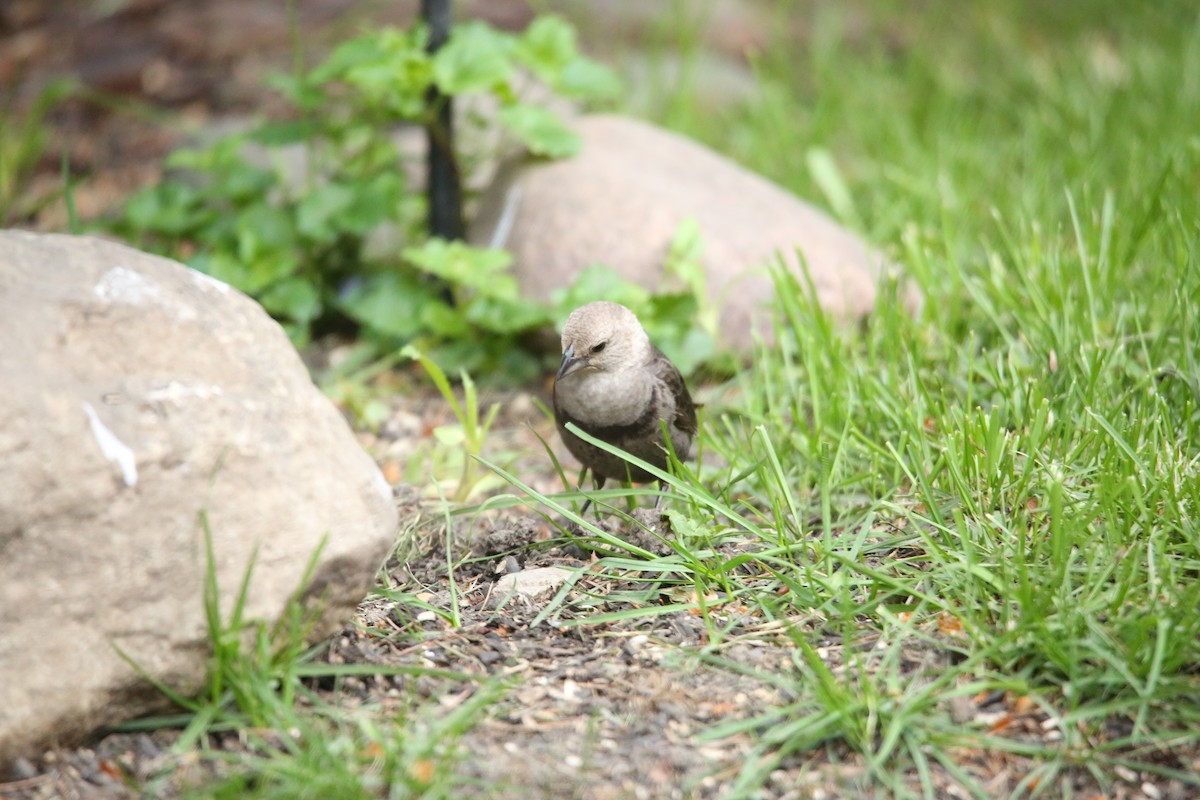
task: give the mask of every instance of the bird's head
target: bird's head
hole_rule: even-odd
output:
[[[564,326],[562,336],[562,361],[557,374],[558,381],[578,371],[589,370],[611,372],[636,367],[650,360],[653,350],[649,340],[637,317],[625,306],[615,303],[601,301],[581,306],[571,313]]]

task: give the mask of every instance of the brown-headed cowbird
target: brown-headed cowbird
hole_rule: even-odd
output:
[[[663,430],[669,435],[671,448],[680,460],[687,457],[698,429],[696,410],[680,372],[668,358],[652,344],[634,313],[618,303],[594,301],[571,312],[562,332],[562,360],[554,383],[553,402],[558,430],[569,451],[582,463],[581,484],[590,468],[598,491],[607,479],[647,482],[655,478],[650,473],[583,440],[565,428],[569,422],[595,438],[620,448],[661,469],[667,468],[668,453]],[[654,508],[661,507],[661,494]]]

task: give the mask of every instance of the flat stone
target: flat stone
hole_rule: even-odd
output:
[[[211,533],[222,612],[227,621],[243,575],[254,564],[244,617],[272,622],[284,611],[318,550],[313,577],[302,599],[324,609],[312,636],[321,637],[343,625],[367,591],[397,532],[397,511],[392,492],[335,407],[318,391],[280,326],[249,298],[180,264],[95,238],[0,231],[0,564],[0,765],[51,744],[67,745],[96,728],[160,708],[164,698],[121,657],[125,654],[156,679],[186,694],[200,687],[210,649],[203,604],[206,561],[202,514]]]
[[[494,584],[491,595],[502,601],[514,594],[533,600],[556,590],[574,574],[573,570],[556,567],[541,567],[522,571],[504,574]]]
[[[634,119],[608,115],[585,115],[572,123],[584,142],[579,155],[555,162],[509,161],[486,194],[468,235],[472,243],[506,248],[514,254],[514,271],[523,293],[547,300],[556,289],[570,285],[586,266],[601,263],[652,291],[661,289],[663,260],[681,223],[692,217],[699,225],[709,295],[720,308],[723,343],[746,351],[753,345],[752,326],[771,338],[769,310],[774,291],[766,266],[779,257],[800,277],[802,252],[820,303],[837,319],[855,321],[872,312],[882,277],[895,271],[880,253],[822,212],[773,183],[690,139]],[[901,294],[910,311],[919,307],[920,295],[911,286]]]

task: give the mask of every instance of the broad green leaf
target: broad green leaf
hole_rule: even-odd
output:
[[[480,297],[467,304],[466,313],[467,319],[476,326],[492,332],[503,334],[516,334],[552,322],[552,316],[545,306],[526,298],[517,298],[506,300],[487,297]]]
[[[268,86],[278,91],[295,107],[307,111],[314,111],[319,109],[329,101],[326,94],[306,76],[297,77],[293,75],[280,73],[266,75],[265,82]]]
[[[250,134],[250,140],[269,147],[276,147],[311,140],[319,131],[319,125],[314,120],[286,120],[266,123],[260,126]]]
[[[263,201],[243,209],[236,217],[237,256],[249,264],[280,251],[294,251],[296,242],[295,232],[290,217],[279,209]]]
[[[302,198],[297,207],[296,222],[297,228],[302,235],[317,242],[328,243],[335,239],[339,231],[337,220],[355,200],[355,194],[349,187],[335,183],[325,183],[316,187]]]
[[[353,319],[375,332],[404,339],[414,336],[421,328],[421,310],[431,299],[434,289],[411,275],[390,272],[371,276],[347,291],[337,304]]]
[[[502,123],[520,139],[533,154],[552,158],[561,158],[573,155],[578,152],[581,142],[580,137],[566,126],[558,116],[550,110],[536,106],[518,104],[501,109],[499,116]]]
[[[471,288],[490,296],[505,298],[517,297],[516,280],[505,272],[511,261],[511,255],[503,250],[472,247],[459,241],[447,242],[441,239],[434,238],[417,247],[406,248],[403,252],[403,258],[422,271],[439,277],[455,285]]]
[[[462,312],[439,300],[434,300],[426,304],[421,311],[421,321],[433,334],[451,339],[470,335],[471,327]]]
[[[687,217],[678,225],[670,243],[664,266],[664,273],[678,277],[683,284],[694,293],[702,292],[706,283],[706,278],[701,260],[703,244],[697,221],[694,217]]]
[[[308,80],[316,83],[343,80],[356,68],[365,65],[369,66],[384,63],[395,64],[398,60],[418,59],[425,54],[428,37],[426,28],[416,27],[407,33],[391,27],[369,32],[339,44],[330,54],[328,58],[309,73]]]
[[[622,93],[622,83],[616,73],[606,66],[589,58],[579,56],[563,67],[553,79],[548,81],[553,88],[568,97],[579,99],[602,100],[616,98]]]
[[[508,55],[512,45],[511,37],[480,22],[468,22],[453,29],[447,42],[433,57],[433,80],[443,92],[452,95],[484,90],[507,81],[514,67]]]
[[[369,101],[385,108],[398,119],[418,119],[424,111],[426,103],[425,96],[433,77],[431,65],[425,55],[414,55],[393,61],[362,65],[351,70],[346,77],[346,82],[362,93]]]
[[[425,51],[427,39],[425,29],[417,27],[408,33],[389,28],[366,34],[341,45],[331,54],[330,58],[311,73],[308,80],[316,83],[343,82],[359,92],[372,106],[385,108],[388,113],[403,119],[417,119],[424,110],[424,95],[433,78],[431,59]]]
[[[620,81],[612,71],[603,65],[579,54],[575,29],[560,17],[550,15],[537,18],[518,39],[514,52],[515,57],[552,88],[569,97],[578,98],[601,99],[618,96],[621,88]]]
[[[547,82],[552,82],[555,76],[577,56],[576,32],[574,28],[559,16],[547,15],[537,17],[517,40],[514,55],[526,66]]]
[[[187,184],[174,182],[166,183],[139,192],[125,205],[125,213],[129,226],[134,230],[178,236],[190,231],[205,216],[200,191]]]
[[[295,273],[300,266],[299,257],[295,248],[285,248],[263,252],[251,261],[246,262],[245,269],[244,291],[258,296],[265,288]]]
[[[688,327],[681,338],[659,338],[659,346],[684,375],[689,375],[704,363],[712,360],[717,354],[716,342],[709,333],[696,327]]]
[[[590,265],[582,270],[570,286],[553,291],[551,296],[557,323],[559,328],[573,309],[579,306],[598,300],[606,300],[623,304],[638,313],[639,309],[644,309],[651,294],[642,287],[629,281],[607,265]]]
[[[197,260],[194,265],[208,274],[248,294],[256,295],[270,285],[290,276],[299,264],[293,250],[286,249],[264,252],[250,262],[239,257],[233,252],[225,250],[215,250],[206,261]]]
[[[222,201],[247,202],[257,202],[267,194],[278,182],[277,176],[269,170],[252,167],[242,161],[239,154],[237,163],[215,167],[209,171],[214,173],[214,182],[210,192]]]
[[[404,194],[404,187],[401,173],[397,170],[388,169],[368,178],[357,181],[350,188],[352,192],[352,200],[341,216],[341,227],[347,230],[361,235],[369,232],[388,219],[395,218]]]
[[[677,277],[683,288],[695,298],[694,310],[697,321],[702,329],[715,336],[719,323],[719,308],[709,300],[707,289],[707,276],[702,258],[703,242],[697,221],[690,217],[680,223],[673,236],[664,266],[664,275],[668,277]]]
[[[275,318],[285,318],[305,326],[318,317],[322,310],[322,306],[319,292],[309,279],[294,277],[275,284],[259,295],[258,299],[266,310]]]

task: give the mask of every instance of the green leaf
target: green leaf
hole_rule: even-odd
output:
[[[352,87],[370,105],[381,108],[397,119],[418,119],[424,111],[426,91],[433,79],[433,67],[429,56],[426,52],[427,32],[419,26],[408,32],[387,28],[365,34],[338,46],[327,60],[310,73],[308,80],[320,84],[340,82]]]
[[[420,118],[426,107],[426,92],[433,79],[432,66],[425,55],[411,54],[393,61],[362,65],[352,70],[346,77],[347,82],[362,93],[366,99],[387,109],[396,119],[413,120]]]
[[[614,97],[620,93],[621,84],[615,73],[603,65],[579,54],[575,29],[561,17],[550,15],[536,18],[517,41],[514,56],[552,88],[568,97],[598,99]]]
[[[607,265],[592,265],[583,269],[570,286],[553,291],[551,297],[557,323],[560,327],[572,310],[577,307],[596,300],[607,300],[625,305],[636,313],[645,308],[650,298],[650,293],[642,287],[629,281]]]
[[[703,293],[706,283],[706,278],[701,260],[703,244],[695,217],[687,217],[678,225],[670,243],[664,266],[664,273],[678,277],[686,288],[697,294]]]
[[[569,98],[599,100],[617,98],[622,92],[622,83],[616,73],[606,66],[594,60],[579,56],[561,69],[553,80],[548,81],[553,88]]]
[[[319,131],[319,125],[314,120],[285,120],[265,123],[253,131],[248,138],[253,141],[268,147],[277,147],[311,140]]]
[[[307,79],[314,83],[325,83],[333,81],[342,81],[357,68],[386,64],[394,66],[397,61],[424,56],[428,39],[426,28],[416,27],[407,34],[394,28],[385,28],[368,32],[339,44],[326,59],[308,74]]]
[[[518,104],[500,109],[499,116],[502,123],[520,139],[533,154],[553,158],[561,158],[573,155],[578,152],[581,144],[580,137],[566,126],[556,114],[546,108],[522,104]]]
[[[326,183],[316,187],[302,198],[297,208],[296,225],[301,235],[318,242],[327,243],[336,239],[339,232],[338,219],[352,204],[355,200],[354,192],[349,188],[337,183]]]
[[[215,146],[214,148],[181,148],[173,151],[165,158],[164,165],[167,169],[206,170],[213,166]]]
[[[717,353],[716,340],[707,332],[695,327],[688,327],[682,337],[665,337],[658,340],[659,345],[663,351],[684,375],[690,375],[704,363],[712,361]]]
[[[289,217],[278,209],[263,202],[249,207],[237,215],[234,225],[236,245],[227,258],[238,263],[236,267],[228,261],[223,261],[224,268],[232,271],[230,276],[216,275],[250,294],[257,294],[269,286],[293,274],[300,265],[294,230]]]
[[[258,299],[265,309],[274,317],[288,319],[305,327],[320,315],[322,308],[320,294],[310,281],[302,278],[294,277],[275,284],[260,294]]]
[[[300,268],[300,260],[294,247],[264,252],[251,261],[244,263],[244,277],[239,288],[249,294],[258,295],[267,287],[295,273]]]
[[[433,288],[408,274],[390,272],[371,276],[349,290],[339,301],[339,306],[353,319],[375,332],[403,339],[410,338],[420,331],[422,308],[433,299]]]
[[[198,190],[189,185],[181,183],[165,183],[137,193],[125,206],[125,215],[128,226],[135,231],[177,236],[190,232],[203,217],[202,198]]]
[[[324,106],[328,101],[326,94],[305,76],[300,77],[290,74],[274,73],[266,76],[265,84],[279,92],[295,107],[307,111],[315,111]]]
[[[404,259],[422,271],[439,277],[454,285],[474,289],[484,295],[501,298],[515,298],[518,293],[515,279],[505,272],[511,262],[511,255],[503,250],[472,247],[459,241],[447,242],[441,239],[434,238],[417,247],[406,248],[402,254]]]
[[[553,320],[548,308],[530,299],[522,298],[507,300],[485,297],[481,297],[467,304],[466,317],[471,323],[488,331],[503,334],[513,334],[550,324]]]
[[[236,162],[227,164],[223,163],[208,170],[215,179],[210,192],[218,198],[238,203],[258,201],[278,183],[278,177],[269,170],[252,167],[242,161],[239,156]]]
[[[366,179],[358,181],[351,187],[352,199],[340,217],[340,226],[351,232],[363,235],[373,230],[385,221],[397,217],[399,208],[404,198],[404,190],[403,177],[399,170],[385,169]]]
[[[439,300],[428,302],[423,308],[421,314],[421,322],[433,333],[444,338],[459,338],[467,336],[471,333],[471,326],[460,311]]]
[[[514,51],[516,57],[545,81],[551,82],[558,73],[577,56],[576,30],[561,17],[551,15],[537,17],[518,39]]]
[[[677,278],[683,288],[695,298],[694,311],[701,328],[715,338],[719,324],[719,308],[709,300],[707,289],[707,276],[702,260],[703,242],[697,221],[689,216],[679,224],[672,239],[664,266],[664,275],[669,286],[671,276]]]
[[[237,215],[235,228],[237,241],[237,254],[243,261],[250,262],[281,250],[294,250],[296,243],[295,231],[289,216],[279,209],[263,201],[246,208]]]
[[[217,250],[205,257],[192,260],[192,266],[248,294],[253,294],[272,282],[269,278],[253,274],[244,261],[227,250]]]
[[[480,22],[468,22],[453,29],[447,42],[433,57],[433,80],[443,92],[452,95],[484,90],[507,81],[514,67],[508,55],[512,45],[511,37]]]

